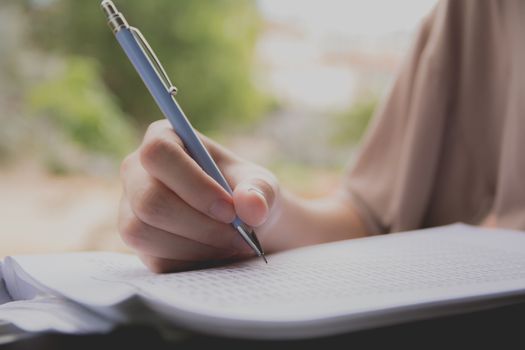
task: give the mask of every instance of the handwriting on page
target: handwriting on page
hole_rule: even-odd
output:
[[[361,243],[348,245],[348,249],[335,249],[330,245],[307,251],[301,251],[272,256],[270,263],[266,265],[257,260],[211,269],[154,276],[139,265],[130,269],[128,264],[120,264],[118,259],[96,260],[102,270],[96,277],[111,283],[125,283],[145,293],[175,302],[186,299],[198,302],[225,306],[226,305],[284,304],[297,302],[325,300],[350,299],[377,297],[399,293],[446,289],[453,287],[472,287],[509,280],[521,279],[525,282],[525,254],[513,253],[497,248],[473,246],[460,241],[423,237],[419,239],[410,238],[410,245],[403,244],[403,237],[367,244],[366,240]]]

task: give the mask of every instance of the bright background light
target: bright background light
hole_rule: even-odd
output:
[[[428,13],[435,4],[436,0],[409,0],[389,1],[381,0],[359,1],[332,0],[318,1],[284,0],[257,0],[266,22],[265,31],[260,40],[259,49],[260,58],[269,71],[269,88],[286,102],[321,109],[346,107],[351,103],[363,72],[369,71],[376,74],[368,74],[369,84],[379,75],[382,83],[388,82],[410,42],[412,37],[424,15]]]
[[[251,71],[270,103],[250,124],[242,126],[246,116],[241,113],[232,113],[233,128],[226,127],[211,136],[244,158],[267,167],[274,172],[284,186],[304,196],[318,196],[335,187],[343,174],[343,166],[352,160],[360,138],[375,107],[387,91],[423,17],[430,12],[436,0],[265,0],[229,2],[170,0],[142,1],[116,0],[152,41],[158,38],[156,49],[169,49],[162,58],[165,64],[178,58],[180,66],[167,67],[175,84],[181,84],[186,73],[186,85],[181,95],[199,92],[200,87],[216,86],[212,93],[193,99],[193,107],[208,106],[207,112],[216,112],[217,108],[237,104],[249,112],[258,110],[254,106],[255,97],[236,87],[239,80],[258,92],[251,82]],[[91,147],[105,144],[91,123],[78,130],[71,128],[72,122],[104,116],[99,126],[106,126],[122,107],[136,101],[136,110],[121,112],[122,124],[116,129],[122,141],[125,127],[136,132],[129,149],[139,143],[143,132],[145,118],[161,118],[160,114],[133,71],[106,78],[101,73],[111,58],[115,64],[128,65],[106,26],[96,1],[44,0],[0,1],[0,120],[5,127],[0,128],[0,256],[12,254],[87,249],[125,250],[116,232],[117,211],[121,188],[117,170],[120,157],[108,163],[107,156],[78,146],[66,131],[89,138]],[[39,90],[55,108],[60,107],[66,113],[40,114],[31,103],[31,91],[46,82],[60,86],[59,93],[46,94],[47,88]],[[257,23],[257,18],[262,18],[261,29],[246,42],[245,30],[236,36],[225,30],[224,35],[215,29]],[[183,27],[176,20],[163,22],[168,28],[180,30],[188,45],[174,42],[173,33],[158,27],[160,17],[188,20]],[[115,97],[122,89],[107,90],[118,77],[136,98]],[[54,30],[53,23],[64,23],[65,14],[80,14],[75,31],[71,22],[63,24],[69,30]],[[229,71],[231,60],[241,61],[243,80]],[[200,50],[212,47],[225,54],[221,58],[204,56]],[[205,78],[188,73],[194,63],[209,74]],[[209,123],[210,114],[187,113],[190,117]],[[61,116],[71,123],[50,122],[52,116]],[[61,49],[53,49],[48,45],[38,45],[48,39]],[[38,30],[32,31],[39,22],[43,29],[41,38]],[[78,30],[80,24],[93,27],[86,31]],[[75,92],[75,101],[63,97]],[[190,103],[181,103],[187,112]],[[166,6],[173,10],[161,13]],[[180,14],[181,4],[187,12]],[[226,45],[233,43],[237,51]],[[154,109],[140,109],[148,105]]]

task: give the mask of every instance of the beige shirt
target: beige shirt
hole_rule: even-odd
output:
[[[347,183],[364,220],[373,233],[399,231],[446,224],[460,221],[473,224],[482,224],[489,216],[497,226],[525,229],[525,0],[451,0],[441,2],[424,22],[415,43],[402,67],[389,95],[377,112],[355,165],[350,170]]]

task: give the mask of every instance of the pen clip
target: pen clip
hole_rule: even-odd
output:
[[[171,82],[164,68],[155,54],[153,50],[145,38],[142,34],[138,29],[134,27],[129,27],[132,34],[137,40],[140,45],[152,62],[156,67],[156,71],[159,76],[163,82],[165,87],[170,95],[175,96],[178,90]]]

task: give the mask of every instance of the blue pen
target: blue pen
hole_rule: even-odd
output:
[[[108,23],[116,38],[148,89],[159,107],[177,134],[181,139],[190,155],[206,173],[219,183],[225,190],[232,194],[232,190],[209,153],[199,138],[174,97],[177,91],[169,79],[163,67],[144,37],[139,30],[129,25],[124,17],[110,0],[103,0],[101,6],[108,18]],[[253,230],[248,227],[237,215],[232,225],[255,252],[267,262],[262,248]]]

